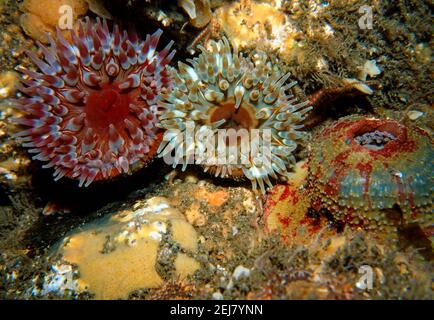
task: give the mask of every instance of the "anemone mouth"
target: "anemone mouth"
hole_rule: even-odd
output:
[[[378,150],[382,149],[391,141],[396,140],[396,137],[392,134],[386,131],[374,130],[376,131],[371,132],[367,132],[361,135],[355,136],[354,139],[357,143],[365,148],[374,150]]]
[[[255,128],[259,125],[255,115],[254,107],[248,103],[244,102],[237,108],[235,103],[233,100],[229,100],[215,107],[210,111],[209,122],[214,123],[224,120],[225,122],[218,128],[225,129],[250,129]]]
[[[398,122],[392,121],[375,120],[373,121],[367,121],[353,129],[352,132],[352,139],[359,145],[369,150],[382,150],[392,142],[402,138],[402,131],[401,127]]]
[[[95,130],[96,132],[103,133],[108,132],[110,124],[117,126],[122,125],[123,127],[123,122],[128,116],[130,112],[129,105],[133,100],[129,93],[121,92],[116,85],[106,85],[102,90],[90,92],[86,100],[86,104],[84,109],[88,126]]]

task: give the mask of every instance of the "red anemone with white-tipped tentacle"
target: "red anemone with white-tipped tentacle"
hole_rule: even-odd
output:
[[[116,24],[111,33],[105,20],[94,23],[88,21],[79,21],[77,32],[71,31],[72,41],[68,42],[58,31],[56,40],[49,36],[50,46],[46,47],[38,43],[43,58],[30,51],[28,55],[38,68],[38,72],[21,69],[24,76],[20,90],[22,94],[15,102],[15,106],[25,114],[14,121],[27,128],[15,135],[17,139],[34,154],[33,159],[47,162],[43,167],[55,167],[54,176],[56,180],[64,176],[79,180],[80,185],[88,186],[92,181],[106,179],[128,172],[137,164],[147,163],[154,155],[161,139],[161,134],[156,125],[158,118],[157,102],[159,95],[171,88],[171,77],[167,66],[176,51],[170,51],[173,40],[161,51],[157,53],[156,48],[162,31],[158,30],[143,41],[139,40],[136,34],[120,30]]]

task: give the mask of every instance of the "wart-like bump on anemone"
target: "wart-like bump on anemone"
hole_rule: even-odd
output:
[[[14,103],[17,109],[23,111],[23,116],[13,121],[27,128],[15,135],[18,141],[32,153],[34,159],[46,162],[45,168],[55,167],[54,177],[56,181],[64,176],[79,180],[79,185],[88,186],[92,181],[112,178],[124,173],[129,173],[135,168],[142,166],[152,159],[161,140],[162,134],[156,126],[158,119],[157,101],[160,93],[170,88],[171,78],[166,66],[171,60],[175,52],[170,50],[173,40],[161,51],[157,53],[156,48],[162,31],[158,30],[143,41],[133,32],[122,31],[115,24],[111,33],[105,20],[94,23],[88,20],[79,22],[78,32],[71,31],[72,42],[67,42],[58,28],[56,40],[49,34],[49,47],[38,43],[42,58],[33,52],[26,52],[39,71],[20,69],[24,76],[20,90],[22,94]]]
[[[181,163],[184,171],[193,153],[195,157],[202,157],[204,170],[215,174],[215,176],[237,178],[246,177],[251,181],[254,189],[258,188],[265,194],[265,185],[272,186],[270,179],[284,179],[290,175],[295,161],[294,152],[299,144],[305,141],[307,134],[302,131],[305,115],[311,108],[308,101],[299,103],[293,95],[287,93],[297,82],[287,82],[290,74],[283,74],[263,58],[254,62],[231,48],[227,39],[223,39],[217,42],[210,40],[209,49],[199,46],[201,52],[197,58],[187,60],[188,64],[179,62],[177,71],[174,77],[174,89],[164,95],[160,104],[164,109],[160,119],[160,126],[167,130],[158,151],[160,157],[168,157],[174,151],[173,167]],[[193,139],[185,139],[191,120],[196,133]],[[250,140],[250,152],[242,152],[247,142],[241,138],[247,135]],[[203,132],[215,132],[214,140],[203,139]],[[252,148],[252,141],[258,141],[262,138],[263,143],[259,149]],[[254,132],[259,132],[259,139],[255,137]],[[262,147],[269,141],[268,149]],[[224,128],[224,134],[220,134]]]

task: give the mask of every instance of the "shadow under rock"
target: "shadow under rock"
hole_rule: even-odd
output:
[[[160,182],[164,181],[164,176],[172,169],[157,158],[153,163],[129,176],[122,176],[105,181],[98,181],[93,183],[88,187],[78,187],[78,181],[65,178],[55,182],[52,177],[52,170],[40,169],[34,173],[32,182],[34,189],[35,197],[39,198],[42,203],[49,203],[59,210],[49,215],[42,215],[36,223],[27,230],[22,243],[35,255],[57,241],[68,232],[78,226],[99,217],[108,212],[111,208],[115,209],[135,191],[140,190],[142,194],[152,191]]]

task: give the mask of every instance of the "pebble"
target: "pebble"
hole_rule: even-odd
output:
[[[212,295],[212,299],[215,300],[222,300],[224,299],[223,295],[219,292],[214,292]]]
[[[416,110],[411,110],[407,112],[407,115],[409,119],[414,121],[415,120],[416,120],[422,116],[424,115],[424,113],[420,111]]]
[[[235,280],[239,280],[242,277],[246,277],[246,278],[250,276],[250,269],[243,267],[245,266],[240,265],[238,266],[237,266],[233,273],[233,277]]]

